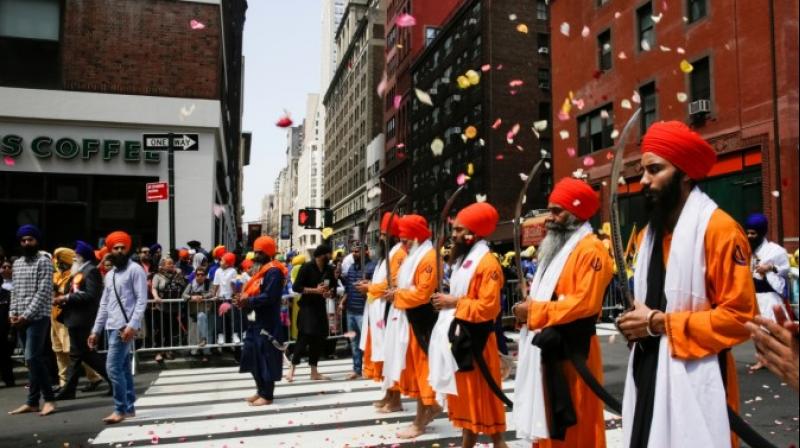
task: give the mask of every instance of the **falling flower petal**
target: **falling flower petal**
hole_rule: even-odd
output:
[[[4,156],[4,162],[6,166],[13,167],[15,164],[15,159],[10,156],[6,156],[8,155]]]
[[[641,42],[641,49],[646,52],[651,50],[651,47],[649,41],[645,39],[644,38]]]
[[[483,72],[487,72],[491,70],[491,65],[489,64],[485,64],[481,66],[481,71]]]
[[[517,15],[512,13],[512,14],[509,15],[509,20],[512,21],[516,21],[517,17]]]
[[[614,157],[614,153],[610,151],[606,154],[606,159],[608,160],[612,160]]]
[[[577,110],[583,110],[584,106],[585,108],[585,103],[583,99],[582,98],[578,98],[580,99],[573,100],[574,105],[579,109]]]
[[[402,95],[395,95],[393,98],[393,105],[395,109],[395,110],[399,110],[401,105],[402,99]]]
[[[549,156],[549,152],[547,150],[543,149],[541,149],[540,152],[541,157],[544,158],[548,158]]]
[[[528,177],[528,175],[524,173],[519,173],[519,175],[520,179],[524,182],[527,181]]]
[[[505,157],[501,154],[499,154],[495,156],[495,159],[498,160],[503,160],[504,158]]]
[[[456,181],[457,185],[461,186],[463,185],[469,180],[469,176],[463,173],[460,173],[457,177]]]
[[[441,156],[444,148],[444,142],[439,138],[435,138],[431,143],[430,147],[434,156],[436,157]]]
[[[619,131],[617,129],[613,129],[610,135],[610,136],[612,139],[616,139],[619,135]]]
[[[579,207],[581,205],[581,201],[579,199],[575,199],[572,203],[573,207]]]
[[[225,209],[224,206],[215,203],[212,207],[212,211],[215,216],[219,218],[221,216],[225,213]]]
[[[569,157],[575,157],[577,153],[576,149],[573,147],[567,147],[566,150]]]
[[[487,196],[483,194],[475,194],[476,202],[486,202],[487,198]]]
[[[569,23],[565,22],[563,22],[560,26],[560,31],[562,35],[569,37],[570,33],[570,27]]]
[[[618,184],[621,185],[626,185],[626,181],[624,177],[623,176],[620,176],[619,180],[618,178]]]
[[[472,139],[476,137],[477,135],[477,130],[478,129],[473,126],[468,126],[465,130],[464,134],[468,139]]]
[[[544,164],[545,169],[549,170],[551,167],[551,166],[550,162],[545,161]]]
[[[663,13],[659,13],[658,15],[651,15],[651,18],[653,22],[657,24],[658,23],[660,22],[663,16]]]
[[[285,128],[290,127],[293,123],[293,121],[291,120],[289,112],[288,112],[284,110],[284,115],[282,115],[276,123],[276,126],[283,128]]]
[[[524,83],[522,80],[518,79],[514,79],[509,82],[509,86],[512,87],[518,87],[523,85]]]
[[[462,141],[465,143],[469,140],[467,136],[463,133],[462,132],[461,137]]]
[[[404,13],[397,16],[396,21],[396,25],[401,28],[411,27],[416,25],[416,20],[411,14]]]
[[[680,47],[677,47],[676,50],[677,53],[681,54],[685,54],[685,52],[684,48]]]
[[[509,131],[507,132],[506,139],[509,144],[513,143],[515,137],[519,131],[520,127],[519,123],[515,123]]]
[[[775,190],[773,191],[772,192],[772,196],[776,198],[780,197],[780,191],[776,190]]]
[[[621,13],[618,11],[614,13],[614,18],[617,19],[620,17],[621,17]]]
[[[562,110],[557,114],[557,118],[561,121],[566,121],[570,120],[570,117],[568,113]]]
[[[546,120],[541,120],[539,121],[535,121],[533,124],[534,129],[538,131],[538,132],[542,132],[546,130],[548,125],[548,121]]]
[[[528,34],[528,28],[526,24],[522,23],[521,23],[517,25],[516,30],[521,33]]]
[[[604,110],[601,110],[600,115],[602,119],[607,120],[609,119],[609,114],[607,110],[606,109],[602,109]]]
[[[634,91],[632,96],[631,101],[638,104],[641,103],[641,99],[640,95],[638,91]]]
[[[623,60],[627,59],[627,56],[624,51],[620,51],[618,55],[618,58],[622,60]]]
[[[569,131],[567,130],[561,130],[559,133],[560,138],[563,140],[565,140],[569,138]]]
[[[671,50],[671,48],[663,45],[660,45],[659,47],[662,52],[670,52]]]
[[[588,26],[584,26],[581,33],[582,37],[586,38],[587,37],[590,35],[590,29]]]
[[[388,80],[386,71],[384,71],[381,80],[378,85],[377,88],[377,92],[378,96],[382,98],[383,97],[385,93],[387,88]]]
[[[485,141],[481,138],[479,139],[478,140],[478,144],[481,146],[485,146]]]
[[[504,64],[499,64],[495,67],[497,71],[498,70],[502,70],[504,66],[502,65]]]
[[[588,167],[594,166],[595,162],[595,161],[592,157],[588,156],[584,158],[582,162],[583,166]]]
[[[693,71],[693,67],[691,63],[689,63],[686,59],[682,59],[680,63],[680,68],[682,72],[687,74],[692,72]]]
[[[472,163],[468,163],[467,168],[467,175],[469,176],[473,176],[474,172],[474,167]]]
[[[572,177],[579,179],[585,178],[588,176],[584,171],[582,168],[578,168],[577,170],[572,173]]]
[[[477,85],[480,81],[481,76],[480,75],[477,71],[473,70],[468,70],[465,74],[466,77],[471,85]]]
[[[620,104],[623,109],[631,109],[632,107],[630,100],[626,99],[623,99]]]
[[[415,94],[417,98],[420,102],[429,106],[433,106],[433,103],[429,94],[426,92],[419,89],[415,88]]]
[[[492,125],[492,129],[496,130],[497,129],[501,126],[502,122],[503,121],[499,118],[497,118]]]
[[[456,78],[456,81],[459,88],[464,89],[468,89],[471,85],[466,77],[466,76],[461,75]]]
[[[686,93],[682,92],[678,92],[676,95],[677,100],[681,103],[687,102],[688,96]]]
[[[201,22],[195,19],[191,19],[189,24],[192,30],[201,30],[205,28],[207,26]]]

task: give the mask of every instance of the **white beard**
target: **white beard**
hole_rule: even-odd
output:
[[[569,239],[578,229],[582,223],[572,219],[567,224],[566,229],[548,229],[546,236],[540,245],[537,251],[537,256],[539,263],[538,269],[546,270],[551,261],[558,253]]]

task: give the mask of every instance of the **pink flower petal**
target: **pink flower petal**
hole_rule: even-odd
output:
[[[469,178],[466,174],[462,173],[460,173],[457,177],[456,181],[457,185],[461,186],[464,185]]]
[[[561,121],[566,121],[570,120],[570,117],[568,113],[562,110],[557,114],[557,118]]]
[[[11,167],[15,165],[15,159],[10,156],[5,156],[4,158],[4,162],[7,166]]]
[[[481,66],[481,71],[483,72],[487,72],[491,70],[491,65],[489,64],[485,64]]]
[[[497,118],[492,125],[492,129],[496,130],[497,129],[501,126],[502,122],[503,121],[499,118]]]
[[[415,18],[411,14],[404,13],[397,16],[396,21],[396,25],[401,28],[410,27],[415,26],[417,22]]]
[[[584,167],[590,167],[595,165],[595,161],[592,157],[588,156],[584,158],[582,162]]]
[[[519,79],[515,79],[509,82],[509,84],[510,87],[518,87],[523,85],[525,83],[521,80]]]
[[[377,93],[379,97],[383,97],[386,91],[388,82],[387,75],[385,71],[384,71],[380,82],[377,87]]]
[[[498,160],[503,160],[504,158],[505,157],[501,154],[497,154],[499,155],[496,155],[495,159]]]
[[[207,26],[201,22],[193,18],[190,22],[190,26],[192,30],[201,30],[205,28]]]
[[[401,103],[402,99],[402,95],[395,95],[393,99],[393,105],[396,110],[400,108]]]
[[[566,150],[568,155],[571,157],[575,157],[577,153],[574,147],[568,147]]]

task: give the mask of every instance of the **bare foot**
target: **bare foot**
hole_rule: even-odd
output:
[[[25,404],[13,410],[8,412],[9,415],[15,415],[19,414],[35,412],[39,412],[39,408]]]
[[[412,439],[418,437],[424,433],[424,429],[419,427],[413,424],[397,432],[397,437],[401,439]]]
[[[315,374],[317,375],[311,375],[310,378],[313,381],[328,381],[331,379],[330,378],[324,375],[320,374]]]
[[[261,397],[257,394],[254,395],[249,397],[248,396],[245,400],[249,403],[252,403],[259,399]]]
[[[119,423],[125,420],[125,416],[118,414],[115,412],[106,417],[102,420],[105,423],[110,425]]]
[[[387,403],[387,399],[385,398],[382,399],[374,402],[373,401],[373,406],[376,408],[380,408],[384,407]]]
[[[402,405],[398,404],[387,403],[387,404],[382,407],[377,409],[377,412],[382,414],[398,412],[403,411]]]
[[[763,363],[759,362],[757,362],[757,363],[750,366],[749,368],[750,372],[754,372],[759,370],[765,367]]]
[[[54,402],[45,402],[40,413],[38,414],[41,416],[46,416],[51,414],[55,412],[56,411],[56,407]]]
[[[252,402],[249,403],[250,406],[261,406],[268,405],[272,404],[272,400],[268,400],[261,397],[258,397],[257,399]]]
[[[437,404],[433,404],[435,405],[426,406],[424,417],[424,425],[430,424],[443,410],[441,406]]]
[[[354,372],[352,373],[346,377],[346,380],[354,380],[362,378],[360,377],[362,376],[358,374]]]

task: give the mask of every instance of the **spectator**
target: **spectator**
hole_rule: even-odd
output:
[[[221,304],[227,303],[229,306],[234,292],[234,283],[237,277],[236,262],[236,258],[235,254],[229,252],[222,256],[220,266],[216,271],[213,281],[213,289],[212,296],[222,301]],[[237,308],[230,309],[221,315],[217,315],[216,321],[217,345],[225,344],[230,338],[232,333],[232,339],[235,344],[241,343],[240,333],[241,331],[241,311]]]
[[[102,421],[108,424],[115,424],[121,422],[126,418],[135,416],[135,386],[132,373],[132,360],[133,342],[140,325],[147,303],[147,281],[145,272],[139,265],[128,260],[132,242],[129,234],[120,231],[110,233],[105,241],[111,253],[111,257],[114,267],[104,279],[104,288],[94,326],[87,342],[91,350],[97,347],[97,336],[101,331],[105,331],[108,344],[106,367],[112,386],[114,402],[114,411]]]
[[[66,384],[67,372],[70,362],[69,354],[70,350],[70,343],[69,334],[61,316],[62,307],[54,301],[51,310],[51,321],[50,332],[52,348],[56,358],[59,383],[59,388],[63,388]],[[73,250],[65,247],[59,247],[53,253],[53,262],[55,270],[53,277],[53,281],[54,297],[63,295],[68,292],[72,276],[71,270],[75,254]]]
[[[196,240],[192,240],[187,242],[187,246],[189,246],[191,252],[193,251],[192,255],[202,254],[204,259],[209,259],[211,255],[207,250],[203,248],[201,243]],[[194,256],[193,258],[193,264],[194,262]],[[199,260],[197,266],[199,266]]]
[[[178,260],[176,266],[181,272],[185,280],[189,277],[193,270],[191,256],[191,254],[188,249],[183,248],[178,251]]]
[[[150,254],[151,262],[154,266],[158,266],[162,257],[162,246],[157,243],[150,246]]]
[[[13,290],[12,271],[12,267],[13,261],[9,259],[3,259],[0,263],[0,375],[7,388],[15,386],[15,379],[13,373],[13,366],[11,357],[14,345],[12,337],[13,333],[9,324],[9,310],[11,295]]]
[[[175,268],[173,260],[169,257],[161,259],[158,272],[153,278],[151,291],[152,295],[150,331],[152,336],[153,347],[164,347],[167,342],[171,348],[173,341],[179,330],[177,320],[179,305],[171,301],[166,303],[162,301],[180,299],[186,283],[180,272]],[[171,359],[175,358],[170,350],[165,353],[157,352],[155,359],[160,364],[164,358]]]
[[[800,367],[798,359],[799,346],[800,340],[798,322],[788,320],[782,307],[777,305],[772,308],[776,320],[770,320],[762,316],[755,316],[754,321],[746,324],[754,341],[757,351],[756,355],[758,362],[762,364],[788,384],[796,391],[800,390],[798,383],[798,376]]]
[[[352,251],[353,261],[346,275],[342,275],[342,282],[345,288],[345,296],[338,307],[346,309],[347,317],[347,332],[354,337],[349,338],[353,360],[353,371],[346,379],[351,380],[362,377],[362,360],[363,354],[360,348],[361,333],[366,296],[355,287],[357,283],[368,278],[371,279],[376,267],[371,259],[368,249],[364,254],[364,266],[361,265],[360,244]]]
[[[286,378],[288,382],[293,382],[296,366],[300,364],[303,353],[308,349],[312,380],[326,380],[330,379],[318,373],[317,364],[328,333],[328,322],[325,303],[326,297],[330,297],[337,282],[330,264],[331,250],[329,246],[321,245],[314,250],[314,259],[302,266],[293,285],[294,292],[301,294],[299,315],[297,320],[298,328],[298,338],[293,350],[291,370]]]
[[[82,390],[88,392],[95,390],[102,382],[101,377],[109,383],[109,395],[111,391],[111,383],[107,375],[105,367],[105,357],[96,352],[89,350],[87,343],[88,338],[95,320],[103,288],[102,279],[98,270],[93,263],[94,255],[91,246],[82,241],[77,241],[75,251],[75,274],[72,278],[70,290],[55,296],[53,303],[63,309],[61,317],[69,335],[69,364],[64,387],[56,396],[56,400],[66,400],[75,398],[75,393],[79,378],[79,369],[82,362],[90,384]]]
[[[189,345],[196,345],[202,348],[202,361],[207,363],[210,352],[206,347],[209,331],[208,319],[209,305],[208,301],[212,296],[210,289],[210,282],[207,278],[206,268],[201,266],[194,271],[195,277],[184,289],[182,297],[188,304],[188,334],[187,341]],[[198,350],[192,348],[191,355],[198,355]]]
[[[151,249],[146,246],[141,246],[138,251],[138,262],[144,270],[150,279],[151,277],[151,271],[154,271],[152,262],[151,253]]]
[[[40,231],[36,226],[28,224],[20,227],[16,235],[21,245],[23,256],[16,260],[12,268],[12,280],[14,288],[11,294],[9,322],[18,333],[24,347],[25,360],[28,366],[29,389],[26,404],[8,413],[12,415],[39,411],[40,398],[44,398],[44,404],[39,414],[45,416],[55,412],[54,394],[50,382],[50,374],[45,360],[42,355],[49,330],[53,284],[53,266],[49,257],[44,253],[39,251]]]
[[[216,270],[218,269],[221,261],[222,256],[227,252],[225,247],[221,245],[215,247],[212,251],[212,263],[208,267],[207,275],[206,276],[209,280],[213,282]]]

